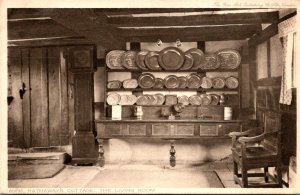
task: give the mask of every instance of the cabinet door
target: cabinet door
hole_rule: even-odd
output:
[[[146,136],[146,124],[129,124],[128,126],[127,124],[128,131],[128,135],[133,136]]]
[[[195,131],[195,125],[193,124],[178,124],[176,130],[176,135],[179,136],[193,136]]]
[[[200,136],[218,136],[218,129],[217,125],[213,124],[214,125],[208,124],[201,124],[200,127]]]

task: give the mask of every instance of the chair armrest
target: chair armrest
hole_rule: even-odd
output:
[[[258,129],[262,127],[258,127],[256,128],[252,128],[242,132],[231,132],[227,135],[229,136],[232,137],[236,136],[235,137],[247,136],[253,133],[257,132]]]
[[[238,138],[238,139],[237,141],[241,143],[249,143],[258,142],[262,141],[265,137],[265,134],[261,134],[261,135],[250,137],[242,137]]]

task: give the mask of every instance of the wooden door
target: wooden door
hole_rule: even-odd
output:
[[[66,48],[52,47],[43,47],[39,48],[9,48],[8,53],[9,88],[9,92],[13,98],[8,108],[8,139],[13,147],[43,147],[65,145],[70,143],[69,126],[68,70],[66,60],[63,54]]]

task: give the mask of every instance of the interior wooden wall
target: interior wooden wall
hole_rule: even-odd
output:
[[[11,143],[10,145],[16,147],[43,147],[65,145],[69,144],[72,131],[74,124],[74,120],[72,116],[74,102],[72,94],[72,74],[69,73],[66,57],[68,47],[10,47],[8,50],[8,62],[9,82],[8,91],[13,99],[8,108],[8,139]],[[22,99],[19,92],[24,82],[26,90]]]

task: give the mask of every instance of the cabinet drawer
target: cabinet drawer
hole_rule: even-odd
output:
[[[231,132],[240,132],[241,130],[241,124],[237,123],[227,123],[225,124],[219,124],[218,127],[218,135],[221,136],[225,136]]]
[[[146,124],[130,124],[127,126],[129,135],[145,136],[146,134]]]
[[[200,125],[200,136],[218,136],[218,129],[217,125]]]
[[[195,125],[193,124],[178,124],[177,127],[176,135],[187,136],[193,136],[194,134]]]
[[[165,135],[170,135],[170,133],[169,129],[168,124],[153,124],[152,127],[152,135],[162,135],[160,136]]]
[[[107,124],[105,127],[105,134],[107,135],[114,136],[121,135],[121,125],[119,124]]]

